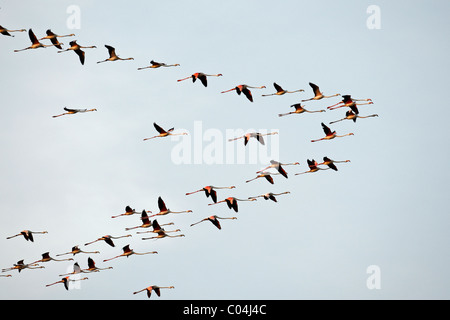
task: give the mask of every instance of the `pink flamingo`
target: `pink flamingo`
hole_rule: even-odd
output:
[[[61,49],[63,48],[60,46],[64,44],[62,43],[60,43],[57,38],[64,37],[68,37],[75,36],[75,34],[62,35],[58,35],[54,33],[49,29],[46,32],[47,36],[44,37],[38,40],[40,40],[49,39],[56,48]]]
[[[261,89],[266,88],[265,86],[261,86],[257,87],[249,86],[245,84],[241,84],[243,85],[239,85],[231,89],[224,91],[220,92],[223,93],[229,92],[235,90],[239,96],[242,93],[246,96],[249,101],[253,102],[253,99],[251,91],[250,92],[249,88],[257,89]]]
[[[204,86],[205,87],[207,87],[207,77],[210,76],[214,76],[219,77],[223,75],[221,74],[207,74],[200,72],[196,73],[195,73],[188,77],[181,79],[177,80],[178,82],[193,78],[192,79],[193,82],[195,82],[198,78]]]
[[[155,286],[157,285],[154,285],[150,286],[141,290],[132,293],[135,294],[139,293],[146,290],[148,298],[152,297],[151,296],[152,291],[154,291],[158,296],[159,298],[160,294],[160,289],[162,289],[166,288],[171,289],[175,287],[173,286],[163,287]]]
[[[251,138],[255,138],[263,145],[265,145],[265,142],[263,136],[267,135],[271,135],[278,134],[278,132],[275,132],[263,134],[258,132],[249,132],[251,133],[246,133],[245,135],[240,137],[234,138],[229,139],[228,141],[233,141],[244,138],[244,145],[248,145],[247,144],[250,139]]]
[[[217,193],[215,189],[231,189],[235,188],[235,186],[225,187],[207,186],[203,187],[203,188],[193,192],[186,193],[186,195],[190,195],[199,192],[204,191],[207,198],[211,196],[211,200],[212,198],[213,202],[217,202]]]
[[[129,245],[127,245],[123,247],[123,253],[117,256],[113,257],[112,258],[103,260],[103,262],[109,261],[123,256],[128,257],[134,254],[137,255],[155,254],[159,253],[157,251],[153,251],[149,252],[138,253],[131,249],[130,249]]]
[[[209,205],[213,205],[221,203],[226,202],[229,208],[229,209],[233,209],[236,212],[238,212],[238,201],[256,201],[256,199],[240,199],[233,197],[229,197],[225,199],[217,202],[208,204]]]
[[[274,168],[282,175],[286,178],[288,178],[287,173],[282,166],[283,164],[284,166],[291,165],[299,165],[299,162],[289,163],[281,163],[277,161],[273,160],[270,160],[271,165],[270,165],[265,168],[261,170],[256,172],[256,173],[260,173],[270,168]]]
[[[141,214],[141,212],[135,211],[137,210],[131,208],[130,206],[126,206],[125,211],[125,213],[114,216],[112,216],[112,218],[116,218],[122,216],[127,216],[137,214]],[[146,211],[146,212],[150,212],[151,214],[151,211],[147,210]]]
[[[326,136],[322,138],[314,140],[311,140],[311,142],[314,142],[324,140],[329,140],[333,139],[337,137],[343,137],[347,136],[354,135],[353,133],[349,133],[342,135],[338,135],[337,136],[336,131],[333,131],[323,123],[321,123],[323,130]]]
[[[10,239],[15,237],[20,236],[22,235],[25,239],[25,240],[29,241],[34,242],[33,234],[46,234],[49,232],[45,231],[39,232],[27,230],[23,230],[18,234],[11,236],[10,236],[5,239]]]
[[[332,105],[326,108],[332,110],[343,107],[350,107],[356,105],[362,105],[373,104],[372,100],[370,99],[357,99],[351,98],[351,95],[343,95],[342,98],[343,98],[342,101],[341,101],[336,104]],[[357,101],[368,101],[364,103],[357,103]]]
[[[328,98],[338,96],[340,96],[340,94],[336,94],[329,96],[327,96],[323,95],[318,86],[313,83],[309,82],[309,84],[313,90],[315,96],[309,99],[302,100],[302,102],[313,100],[319,100],[324,98]]]
[[[221,225],[219,221],[219,219],[237,219],[237,217],[219,217],[216,215],[212,215],[197,222],[190,225],[191,226],[193,226],[200,223],[204,221],[209,221],[220,230],[221,230]]]
[[[323,156],[323,162],[316,165],[326,165],[330,168],[336,171],[338,171],[338,170],[334,163],[343,163],[350,162],[350,160],[346,160],[340,161],[333,160],[325,156],[324,158]]]
[[[306,173],[311,173],[316,172],[320,170],[326,170],[331,168],[322,168],[318,167],[319,164],[313,159],[311,160],[307,159],[308,167],[309,165],[310,170],[303,172],[294,174],[297,175],[298,175]]]
[[[8,32],[26,32],[26,29],[13,30],[9,30],[1,26],[0,27],[0,33],[6,36],[9,36],[14,37],[14,35],[12,35]]]
[[[165,67],[169,67],[180,66],[180,64],[167,64],[153,61],[152,59],[149,66],[143,67],[138,68],[137,70],[140,70],[150,68],[154,69],[156,68]]]
[[[130,234],[126,234],[128,235],[119,236],[113,237],[115,236],[107,235],[103,236],[93,241],[86,243],[85,242],[85,247],[86,246],[90,244],[94,243],[98,241],[102,241],[102,240],[106,242],[106,243],[112,247],[115,247],[115,245],[112,239],[117,239],[127,237],[133,236]]]
[[[186,135],[189,134],[185,132],[181,133],[173,133],[171,132],[175,129],[173,128],[171,128],[168,130],[167,131],[160,127],[158,124],[154,123],[153,124],[155,128],[159,133],[160,134],[152,137],[142,139],[144,140],[144,141],[155,138],[160,137],[166,137],[170,135]]]
[[[278,114],[279,118],[280,117],[292,114],[300,114],[305,112],[309,113],[326,112],[326,110],[324,110],[310,111],[306,109],[299,103],[295,104],[290,106],[295,108],[295,111],[289,112],[288,113]]]
[[[66,276],[59,281],[49,284],[46,285],[46,287],[54,285],[59,283],[63,283],[64,286],[66,290],[69,290],[69,282],[71,281],[73,282],[78,281],[85,280],[89,279],[87,277],[78,279],[70,279],[69,276]]]
[[[30,28],[28,32],[29,36],[29,37],[32,43],[33,44],[29,47],[23,48],[25,49],[14,50],[14,52],[24,51],[25,50],[32,49],[43,48],[53,46],[53,44],[47,45],[45,45],[39,42],[39,41],[33,32]]]
[[[281,86],[274,82],[273,85],[275,88],[277,92],[275,93],[263,95],[262,96],[282,95],[283,95],[287,93],[303,92],[305,90],[301,89],[293,91],[288,91],[283,89]]]
[[[116,54],[115,49],[114,47],[107,45],[104,46],[108,49],[109,56],[110,57],[104,60],[96,62],[99,63],[110,61],[127,60],[133,60],[135,59],[131,57],[129,58],[121,58]]]
[[[277,200],[275,196],[286,194],[287,194],[291,193],[288,191],[286,192],[278,193],[274,193],[270,192],[265,194],[253,197],[249,197],[249,199],[255,199],[261,197],[265,199],[266,200],[271,200],[275,202],[277,202]]]
[[[191,213],[192,211],[193,210],[177,211],[171,211],[171,210],[167,208],[165,203],[161,197],[158,197],[158,205],[160,212],[157,213],[150,216],[150,217],[162,215],[166,215],[170,213]]]
[[[70,47],[67,49],[60,51],[57,52],[59,53],[64,52],[72,50],[79,56],[79,59],[82,65],[84,65],[85,59],[85,52],[82,50],[80,49],[85,48],[96,48],[96,46],[82,46],[77,44],[76,40],[74,40],[69,43],[71,47]]]

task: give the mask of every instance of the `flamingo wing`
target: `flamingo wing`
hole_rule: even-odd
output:
[[[208,218],[209,222],[210,220],[214,226],[216,226],[220,231],[221,227],[220,223],[217,219],[217,218],[214,217],[210,218],[212,217]]]
[[[282,87],[276,83],[274,82],[273,84],[277,92],[281,92],[284,91]]]
[[[79,57],[79,59],[82,65],[84,65],[85,59],[85,53],[84,51],[80,49],[76,49],[75,52]]]
[[[29,37],[32,43],[35,44],[39,43],[38,39],[37,38],[33,32],[32,29],[29,29]]]
[[[161,212],[162,211],[167,211],[167,208],[164,202],[160,196],[158,199],[158,206]]]
[[[318,86],[313,83],[309,82],[309,84],[313,90],[314,94],[317,96],[321,94],[321,93]]]
[[[108,50],[110,57],[112,57],[116,55],[115,52],[115,48],[111,46],[107,45],[104,46],[108,49]]]
[[[207,76],[203,74],[199,74],[198,77],[199,79],[206,88],[207,86]]]
[[[253,102],[253,98],[250,90],[249,89],[244,87],[242,90],[242,91],[246,97],[247,97],[249,101]],[[238,93],[240,94],[239,90]]]
[[[263,136],[258,133],[257,135],[256,133],[256,139],[263,145],[265,145],[265,142]]]
[[[165,133],[167,132],[165,130],[155,123],[153,123],[153,124],[155,128],[160,134]]]
[[[323,123],[321,123],[323,130],[326,135],[331,135],[332,133],[329,127],[328,127]]]

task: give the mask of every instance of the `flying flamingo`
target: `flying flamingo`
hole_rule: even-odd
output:
[[[106,235],[101,237],[96,240],[86,243],[85,246],[102,240],[106,242],[106,243],[112,247],[115,247],[115,245],[112,239],[117,239],[127,237],[133,236],[130,234],[128,234],[126,235],[114,237],[110,235]]]
[[[6,275],[0,275],[0,277],[12,277],[12,275],[8,274]]]
[[[14,52],[24,51],[25,50],[32,49],[43,48],[53,46],[53,44],[47,45],[45,45],[39,42],[39,41],[33,32],[30,28],[28,32],[29,36],[29,37],[32,43],[33,44],[29,47],[23,48],[25,49],[14,50]]]
[[[126,216],[136,214],[140,214],[140,212],[136,211],[137,210],[131,208],[130,206],[126,206],[125,211],[125,213],[114,216],[111,217],[114,218],[122,216]],[[146,211],[151,213],[151,211],[147,211],[149,210]]]
[[[250,138],[255,138],[263,145],[265,145],[265,140],[264,142],[263,136],[267,135],[271,135],[278,134],[278,132],[267,133],[265,134],[260,133],[256,132],[250,132],[252,133],[247,133],[243,136],[235,138],[230,139],[227,141],[232,141],[244,138],[244,145],[248,145],[247,144]]]
[[[96,111],[98,110],[94,108],[92,109],[73,109],[65,107],[64,106],[64,110],[67,112],[61,114],[52,116],[54,118],[59,117],[65,115],[80,113],[84,113],[89,112]]]
[[[346,112],[346,116],[344,118],[334,121],[330,122],[330,124],[331,124],[345,120],[353,120],[353,122],[356,122],[357,118],[365,118],[374,117],[378,117],[378,115],[376,114],[374,114],[366,116],[359,116],[358,114],[351,110],[349,110]]]
[[[243,85],[239,85],[231,89],[224,91],[220,92],[223,93],[229,92],[235,90],[239,96],[242,93],[247,97],[249,101],[253,102],[253,98],[250,90],[248,89],[250,88],[257,89],[261,89],[266,88],[265,86],[261,86],[257,87],[249,86],[245,84],[241,84]]]
[[[26,29],[14,30],[9,30],[1,26],[0,27],[0,33],[6,36],[9,36],[14,37],[14,35],[12,35],[8,32],[26,32]]]
[[[171,289],[175,287],[173,286],[163,287],[155,286],[157,285],[154,285],[150,286],[141,290],[132,293],[135,294],[139,293],[146,290],[148,298],[152,297],[151,296],[151,292],[154,291],[158,296],[159,298],[160,294],[160,289],[162,289],[166,288]]]
[[[178,211],[172,211],[166,207],[165,203],[161,197],[159,197],[158,200],[158,205],[160,212],[157,213],[150,216],[150,217],[162,215],[166,215],[170,213],[188,213],[192,212],[192,210]]]
[[[191,78],[194,83],[198,78],[204,86],[205,87],[207,87],[207,77],[210,76],[214,76],[218,77],[223,75],[221,74],[205,74],[201,72],[197,73],[195,73],[188,77],[181,79],[177,80],[178,82],[186,80]]]
[[[212,215],[197,222],[190,225],[191,226],[193,226],[200,223],[204,221],[209,221],[220,230],[221,230],[221,225],[219,221],[219,219],[237,219],[237,217],[219,217],[216,215]]]
[[[274,181],[271,175],[281,174],[279,173],[261,172],[254,178],[246,181],[246,183],[247,183],[259,178],[265,178],[269,183],[274,184]]]
[[[107,45],[104,46],[108,49],[109,54],[109,58],[108,58],[104,60],[96,62],[99,63],[110,61],[125,60],[133,60],[135,59],[131,57],[129,58],[121,58],[115,54],[115,48],[111,46]]]
[[[315,96],[309,99],[302,100],[302,102],[313,100],[319,100],[324,98],[328,98],[338,96],[340,96],[340,94],[336,94],[329,96],[324,96],[320,90],[318,86],[313,83],[309,82],[309,84],[313,90]]]
[[[78,279],[69,279],[69,276],[67,276],[56,282],[55,283],[47,284],[46,287],[54,285],[59,283],[63,283],[66,290],[69,290],[69,283],[70,281],[74,282],[75,281],[79,281],[88,279],[87,277]]]
[[[73,258],[61,259],[55,259],[51,257],[50,258],[49,252],[46,252],[42,254],[42,259],[32,262],[34,263],[43,262],[41,263],[52,261],[73,261]]]
[[[229,208],[230,209],[234,209],[235,212],[238,212],[238,205],[237,201],[256,201],[256,199],[240,199],[233,197],[229,197],[225,199],[215,203],[211,203],[207,205],[213,205],[218,204],[224,202],[226,202]]]
[[[343,95],[343,100],[335,104],[328,107],[326,108],[332,110],[343,107],[349,107],[355,105],[362,105],[373,104],[373,103],[371,99],[357,99],[351,98],[351,95]],[[357,101],[368,101],[364,103],[357,103]]]
[[[84,65],[85,59],[85,52],[82,50],[80,49],[85,48],[96,48],[96,46],[81,46],[77,44],[76,40],[74,40],[69,43],[71,47],[68,47],[70,48],[57,52],[59,53],[68,51],[73,50],[79,57],[81,64]]]
[[[350,162],[350,160],[346,160],[340,161],[333,160],[325,156],[324,158],[323,156],[323,162],[318,164],[319,165],[326,165],[330,168],[336,171],[338,171],[337,167],[333,164],[336,163],[341,163]]]
[[[326,112],[326,110],[324,110],[310,111],[304,108],[301,104],[302,103],[296,103],[298,104],[294,104],[290,106],[295,108],[295,111],[290,112],[282,114],[278,114],[279,116],[280,117],[292,114],[298,114],[306,112],[309,113]]]
[[[173,128],[171,128],[168,130],[167,131],[160,127],[158,124],[154,123],[153,124],[155,128],[159,133],[160,134],[152,137],[142,139],[144,140],[144,141],[155,138],[160,137],[166,137],[170,135],[172,136],[177,135],[185,135],[189,134],[185,132],[181,133],[173,133],[171,132],[175,129]]]
[[[78,263],[79,262],[75,262],[73,266],[73,271],[68,273],[59,275],[60,276],[74,275],[79,274],[83,272],[81,268]]]
[[[15,237],[20,236],[22,235],[25,239],[25,240],[29,241],[34,242],[33,234],[45,234],[49,232],[45,231],[39,232],[27,230],[23,230],[18,234],[11,236],[10,236],[5,239],[10,239]]]
[[[102,270],[113,269],[113,267],[100,268],[96,267],[94,260],[92,258],[88,257],[88,268],[86,269],[80,270],[85,273],[94,272],[98,272]]]
[[[310,170],[303,172],[294,174],[297,175],[298,175],[306,173],[311,173],[316,172],[320,170],[327,170],[331,168],[322,168],[318,167],[319,164],[313,159],[311,160],[307,159],[308,167],[309,165]]]
[[[44,37],[38,40],[40,40],[49,39],[56,48],[61,49],[62,49],[61,45],[64,43],[60,43],[57,38],[64,37],[68,37],[75,36],[75,34],[62,35],[58,35],[54,33],[49,29],[46,32],[47,36]]]
[[[278,193],[274,193],[270,192],[265,194],[253,197],[249,197],[249,199],[255,199],[261,197],[262,197],[266,200],[273,200],[271,201],[277,202],[277,200],[275,196],[286,194],[287,194],[291,193],[288,191],[286,192]]]
[[[343,137],[351,135],[355,135],[353,133],[349,133],[342,135],[336,135],[336,131],[331,131],[329,127],[328,127],[323,123],[321,123],[323,130],[326,136],[322,138],[314,140],[311,140],[311,142],[314,142],[324,140],[330,140],[335,138],[336,137]]]
[[[138,228],[148,228],[152,226],[152,223],[149,218],[144,209],[141,215],[142,224],[138,226],[133,227],[125,228],[126,231]],[[166,225],[171,225],[174,223],[169,223],[167,224],[163,224]]]
[[[305,90],[301,89],[293,91],[288,91],[283,89],[281,86],[274,82],[273,85],[275,88],[277,92],[275,93],[263,95],[262,96],[282,95],[283,95],[287,93],[303,92]]]
[[[55,256],[60,256],[69,254],[73,254],[73,256],[74,256],[79,253],[87,253],[85,254],[94,253],[101,253],[98,251],[90,252],[82,251],[78,246],[74,246],[70,252],[62,253],[63,254],[58,254]]]
[[[165,230],[161,228],[161,226],[156,219],[151,223],[152,229],[152,230],[140,232],[136,232],[137,234],[148,233],[159,233],[161,230],[167,232],[175,232],[180,230],[169,231],[165,231]],[[162,224],[162,226],[168,225],[172,225],[175,223],[165,223],[167,224]]]
[[[138,68],[137,70],[140,70],[149,68],[153,68],[167,67],[180,66],[180,64],[168,64],[157,62],[156,62],[153,60],[151,60],[149,66],[143,67]]]
[[[235,188],[235,186],[225,187],[207,186],[203,187],[203,188],[193,192],[186,193],[186,195],[190,195],[199,192],[204,191],[206,196],[207,197],[211,196],[211,199],[214,201],[212,202],[217,202],[217,192],[213,189],[231,189]]]
[[[123,253],[117,256],[113,257],[112,258],[103,260],[103,262],[109,261],[115,259],[119,257],[124,256],[128,258],[129,256],[134,254],[137,255],[155,254],[159,253],[155,251],[140,253],[138,253],[131,249],[130,249],[129,245],[127,245],[123,247]]]
[[[265,168],[261,170],[256,172],[256,173],[260,173],[270,168],[274,168],[282,175],[286,178],[288,178],[287,173],[282,166],[283,164],[284,166],[291,165],[299,165],[299,162],[289,163],[281,163],[277,161],[273,160],[270,160],[271,165],[270,165]]]
[[[171,232],[178,232],[182,230],[178,229],[171,231],[165,231],[164,229],[160,229],[157,233],[157,236],[151,237],[146,237],[142,238],[142,240],[159,239],[167,237],[184,237],[184,234],[173,235],[169,235],[166,233]]]
[[[24,264],[24,260],[21,260],[19,261],[11,267],[10,268],[2,269],[2,272],[5,272],[13,270],[18,270],[19,274],[23,269],[32,269],[45,268],[44,266],[40,266],[37,264],[36,263]]]

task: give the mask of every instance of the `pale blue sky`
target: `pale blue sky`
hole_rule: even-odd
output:
[[[2,109],[0,143],[0,197],[2,220],[0,227],[1,268],[8,268],[19,260],[35,261],[47,250],[53,257],[76,245],[101,252],[91,256],[99,267],[110,266],[114,269],[92,274],[75,290],[44,286],[58,280],[72,263],[48,262],[43,269],[11,272],[12,278],[0,278],[0,299],[147,299],[146,294],[131,294],[150,285],[175,286],[173,290],[163,291],[160,299],[449,299],[449,223],[446,186],[450,175],[444,160],[450,155],[445,133],[449,110],[446,104],[449,42],[448,1],[394,1],[164,1],[104,2],[101,1],[0,1],[0,25],[12,29],[31,28],[41,38],[49,28],[57,34],[75,33],[76,37],[59,39],[66,45],[74,38],[82,45],[96,45],[98,49],[86,49],[86,63],[82,67],[73,51],[59,54],[54,47],[13,53],[30,45],[27,33],[14,33],[15,37],[0,36],[0,60],[2,64]],[[279,161],[302,163],[287,168],[289,179],[274,175],[274,186],[261,179],[247,183],[266,163],[226,164],[175,164],[170,154],[179,141],[168,139],[141,140],[155,134],[153,123],[189,131],[192,144],[203,139],[193,131],[200,120],[203,134],[209,130],[225,135],[226,130],[249,129],[280,131],[276,138],[266,138],[268,149],[279,141]],[[313,143],[309,141],[324,136],[320,124],[343,118],[346,108],[320,113],[278,117],[279,113],[290,112],[290,106],[312,96],[308,82],[317,83],[325,94],[350,94],[357,98],[371,98],[375,104],[359,107],[361,115],[378,113],[379,117],[331,124],[338,134],[353,132],[354,136]],[[115,249],[101,242],[86,247],[82,245],[106,234],[126,235],[124,228],[139,224],[138,216],[109,218],[124,211],[125,206],[156,211],[159,195],[172,210],[194,210],[190,214],[157,218],[160,223],[174,222],[186,237],[144,242],[139,235],[117,240]],[[238,214],[221,204],[214,206],[203,194],[185,195],[206,185],[237,186],[232,190],[218,190],[219,200],[229,196],[245,198],[268,192],[292,192],[278,198],[278,203],[268,201],[242,202]],[[339,165],[339,170],[297,176],[293,174],[308,170],[306,159],[321,160],[323,156],[352,162]],[[219,93],[242,83],[268,88],[253,91],[254,103],[235,93]],[[102,263],[106,259],[121,253],[121,248],[128,243],[137,252],[157,250],[159,255],[133,256]],[[208,88],[192,81],[176,82],[196,72],[223,73],[222,77],[210,78]],[[366,268],[375,264],[381,269],[381,289],[368,290]],[[378,5],[381,13],[381,29],[371,30],[366,25],[368,5]],[[224,220],[220,232],[209,221],[190,228],[190,224],[210,215],[237,216],[238,220]],[[68,5],[80,7],[80,30],[67,28]],[[21,238],[5,239],[24,229],[49,231],[47,235],[36,235],[34,244]],[[97,108],[98,112],[51,118],[65,107]],[[108,57],[105,43],[115,47],[119,57],[134,57],[133,61],[95,63]],[[302,88],[306,92],[267,97],[260,95],[274,92],[273,81],[290,90]],[[305,109],[318,110],[340,101],[338,97],[305,103]],[[153,60],[169,63],[180,63],[180,67],[136,71]],[[74,257],[83,269],[87,267],[87,254]]]

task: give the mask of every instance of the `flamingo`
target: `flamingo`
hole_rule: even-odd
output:
[[[151,292],[154,291],[158,296],[159,298],[160,294],[160,289],[162,289],[166,288],[171,289],[175,287],[173,286],[163,287],[155,286],[157,285],[154,285],[150,286],[141,290],[132,293],[135,294],[139,293],[146,290],[148,298],[152,297],[151,296]]]
[[[39,42],[39,41],[33,32],[30,28],[28,32],[29,36],[29,37],[32,43],[33,44],[29,47],[23,48],[25,49],[14,50],[14,52],[24,51],[25,50],[32,49],[43,48],[53,46],[53,44],[47,45],[45,45]]]
[[[115,245],[112,239],[117,239],[127,237],[133,236],[130,234],[126,234],[128,235],[118,236],[114,237],[110,235],[106,235],[99,238],[93,241],[86,243],[85,246],[102,240],[106,242],[106,243],[112,247],[115,247]]]
[[[322,168],[318,167],[319,164],[313,159],[311,160],[307,159],[308,167],[309,165],[310,170],[303,172],[294,174],[297,175],[298,175],[306,173],[311,173],[316,172],[320,170],[327,170],[331,168]]]
[[[46,234],[49,232],[45,231],[39,232],[27,230],[23,230],[18,234],[11,236],[10,236],[5,239],[10,239],[15,237],[20,236],[22,235],[25,239],[25,240],[29,241],[34,242],[34,239],[33,234]]]
[[[340,96],[340,94],[336,94],[328,96],[324,96],[320,90],[318,86],[313,83],[309,82],[309,84],[313,90],[315,96],[309,99],[302,100],[302,102],[313,100],[319,100],[324,98],[328,98],[338,96]]]
[[[99,63],[110,61],[125,60],[133,60],[135,59],[131,57],[129,58],[121,58],[115,54],[115,48],[111,46],[107,45],[104,46],[108,49],[109,54],[109,58],[108,58],[104,60],[96,62]]]
[[[338,171],[337,167],[333,164],[336,163],[343,163],[350,162],[350,160],[346,160],[340,161],[333,160],[325,156],[324,158],[323,156],[323,162],[318,164],[319,165],[326,165],[330,168],[336,171]]]
[[[289,165],[299,165],[299,162],[289,163],[281,163],[277,161],[273,160],[270,160],[271,165],[270,165],[265,168],[261,170],[256,172],[256,173],[260,173],[270,168],[274,168],[282,175],[286,178],[288,178],[287,174],[282,165],[286,166]]]
[[[152,223],[149,218],[147,214],[144,209],[141,215],[142,224],[138,226],[127,228],[125,228],[126,231],[138,228],[148,228],[152,226]],[[170,225],[174,223],[169,223],[167,224],[163,224],[166,225]]]
[[[13,270],[18,270],[19,274],[23,269],[31,269],[46,268],[43,266],[39,266],[39,265],[35,263],[25,264],[23,259],[19,261],[11,267],[10,268],[2,269],[2,272],[5,272]]]
[[[283,95],[287,93],[303,92],[305,90],[301,89],[293,91],[288,91],[283,89],[281,86],[274,82],[273,85],[275,88],[277,92],[275,93],[263,95],[262,96],[282,95]]]
[[[57,52],[59,53],[64,52],[72,50],[79,56],[79,59],[82,65],[84,65],[85,59],[85,52],[82,50],[80,49],[85,48],[98,48],[95,46],[81,46],[77,44],[76,40],[74,40],[69,43],[71,47],[70,47],[67,49],[60,51]]]
[[[186,80],[191,78],[194,83],[198,78],[204,86],[205,87],[207,87],[207,77],[210,76],[214,76],[219,77],[223,75],[221,74],[207,74],[200,72],[196,73],[195,73],[188,77],[181,79],[177,80],[178,82]]]
[[[235,90],[239,96],[242,93],[247,97],[249,101],[253,102],[253,98],[250,90],[249,89],[249,88],[256,89],[261,89],[266,88],[265,86],[261,86],[257,87],[249,86],[245,84],[241,84],[231,89],[224,91],[220,92],[223,93],[229,92]]]
[[[180,64],[168,64],[157,62],[156,62],[153,60],[151,60],[149,66],[143,67],[138,68],[137,70],[140,70],[150,68],[154,68],[152,69],[163,67],[169,67],[180,66]]]
[[[157,236],[151,237],[145,237],[141,239],[143,240],[158,239],[168,237],[182,237],[186,236],[183,234],[173,235],[169,235],[166,233],[171,232],[178,232],[182,230],[178,229],[171,231],[165,231],[164,229],[160,229],[157,233]]]
[[[156,254],[159,252],[155,251],[141,253],[138,253],[131,249],[130,249],[129,245],[127,245],[123,247],[123,253],[117,256],[113,257],[112,258],[103,260],[103,262],[109,261],[120,257],[123,256],[127,257],[127,258],[131,255],[135,254],[136,255]]]
[[[96,267],[94,260],[92,258],[88,257],[88,268],[86,269],[84,269],[81,271],[86,273],[93,272],[98,272],[102,270],[113,269],[113,267],[100,268]]]
[[[49,252],[46,252],[42,254],[42,259],[32,262],[34,263],[43,262],[41,263],[52,261],[73,261],[73,258],[61,259],[56,259],[52,258],[49,254]]]
[[[279,118],[280,117],[292,114],[298,114],[306,112],[310,113],[325,112],[327,111],[325,110],[310,111],[304,108],[301,104],[302,103],[296,103],[298,104],[294,104],[290,106],[295,108],[295,111],[290,112],[282,114],[278,114]]]
[[[374,114],[366,116],[359,116],[358,113],[351,110],[349,110],[346,112],[346,116],[344,118],[334,121],[330,122],[330,124],[331,124],[345,120],[353,120],[353,122],[356,122],[357,118],[365,118],[374,117],[378,117],[378,115],[376,114]],[[353,106],[352,108],[354,108]]]
[[[269,183],[274,184],[274,181],[271,175],[275,175],[280,173],[261,172],[254,178],[246,181],[246,183],[247,183],[259,178],[265,178]]]
[[[59,283],[63,283],[66,290],[69,290],[69,282],[72,281],[72,282],[76,281],[87,280],[88,278],[86,277],[78,279],[70,279],[69,276],[67,276],[56,282],[55,283],[47,284],[46,287],[54,285]]]
[[[136,211],[137,210],[131,208],[130,206],[126,206],[125,211],[125,213],[114,216],[112,216],[112,218],[116,218],[122,216],[126,216],[136,214],[140,214],[140,212]],[[151,211],[148,210],[146,211],[151,213]]]
[[[178,211],[172,211],[166,207],[165,203],[161,197],[159,197],[158,200],[158,205],[160,212],[157,213],[150,216],[150,217],[162,215],[166,215],[170,213],[188,213],[192,212],[192,210]]]
[[[219,217],[216,215],[212,215],[197,222],[190,225],[191,226],[193,226],[200,223],[204,221],[209,221],[220,230],[221,230],[221,225],[219,221],[219,219],[237,219],[237,217]]]
[[[153,124],[155,128],[159,133],[160,134],[152,137],[142,139],[144,140],[144,141],[155,138],[160,137],[166,137],[170,135],[172,136],[177,135],[187,135],[189,134],[185,132],[181,133],[173,133],[171,132],[175,129],[173,128],[171,128],[168,130],[167,131],[160,127],[158,124],[154,123]]]
[[[73,271],[69,273],[58,275],[61,276],[74,275],[79,274],[83,272],[81,268],[78,263],[79,262],[75,262],[73,266]]]
[[[12,275],[10,274],[6,274],[8,275],[0,275],[0,277],[12,277]]]
[[[24,32],[28,31],[25,29],[13,30],[9,30],[1,26],[0,27],[0,33],[6,36],[9,36],[14,37],[14,35],[12,35],[8,32]]]
[[[311,142],[321,141],[322,140],[330,140],[335,138],[336,137],[343,137],[347,136],[354,135],[353,133],[349,133],[342,135],[336,135],[336,131],[331,131],[329,127],[328,127],[323,123],[321,123],[323,130],[326,136],[322,138],[314,140],[311,140]]]
[[[213,189],[231,189],[235,188],[235,186],[225,187],[207,186],[206,186],[201,189],[192,192],[186,193],[186,195],[190,195],[199,192],[204,191],[206,196],[207,197],[211,196],[211,199],[214,201],[212,202],[217,202],[217,192]]]
[[[75,109],[64,107],[65,112],[61,114],[52,116],[54,118],[59,117],[65,115],[80,113],[84,113],[89,112],[96,111],[98,110],[94,108],[92,109]]]
[[[262,197],[266,200],[271,200],[275,202],[277,202],[277,200],[275,196],[286,194],[288,194],[291,192],[287,191],[286,192],[278,193],[274,193],[270,192],[265,194],[253,197],[249,197],[249,199],[255,199],[261,197]]]
[[[235,138],[230,139],[227,141],[232,141],[244,138],[244,145],[248,145],[247,144],[250,138],[255,138],[263,145],[265,145],[265,140],[264,142],[263,136],[267,135],[271,135],[278,134],[278,132],[275,132],[263,134],[258,132],[250,132],[252,133],[248,133],[243,136]]]
[[[79,246],[74,246],[70,252],[62,253],[63,254],[58,254],[55,256],[60,256],[69,254],[73,254],[73,256],[74,256],[79,253],[87,253],[85,254],[94,253],[100,253],[99,251],[87,252],[80,249]]]
[[[57,38],[64,37],[68,37],[75,36],[75,34],[62,35],[58,35],[54,33],[49,29],[46,32],[47,36],[44,37],[38,40],[40,40],[49,39],[56,48],[61,49],[62,49],[61,45],[63,44],[59,42]]]
[[[170,231],[165,231],[165,230],[161,228],[161,226],[155,218],[151,224],[152,228],[153,229],[149,231],[137,232],[135,232],[139,234],[146,233],[150,233],[148,232],[157,233],[161,231],[161,230],[167,232],[175,232],[180,230]],[[169,225],[173,225],[173,223],[165,223],[167,224],[162,224],[162,226]]]
[[[238,212],[238,205],[237,201],[256,201],[256,199],[240,199],[233,197],[229,197],[225,199],[217,202],[208,204],[208,205],[212,205],[219,204],[219,203],[226,202],[229,208],[230,209],[234,209],[235,212]]]
[[[351,95],[343,95],[343,100],[335,104],[328,107],[326,108],[332,110],[343,107],[349,107],[355,105],[362,105],[373,104],[373,103],[371,99],[357,99],[351,98]],[[355,101],[367,101],[364,103],[358,103]]]

